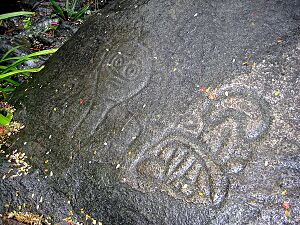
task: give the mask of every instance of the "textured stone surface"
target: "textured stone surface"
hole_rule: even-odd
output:
[[[45,70],[15,94],[12,100],[18,110],[16,118],[27,126],[13,142],[9,151],[17,149],[32,157],[29,161],[33,167],[30,174],[19,178],[0,180],[0,208],[10,202],[12,210],[25,202],[33,207],[32,211],[52,216],[55,221],[62,221],[72,209],[74,219],[83,219],[80,209],[84,208],[85,213],[106,224],[298,224],[300,219],[300,203],[299,96],[300,49],[299,26],[297,1],[174,1],[149,0],[145,1],[120,1],[106,8],[103,13],[92,18],[47,62]],[[2,158],[1,175],[7,171],[10,164]],[[203,86],[210,86],[214,96],[199,90]],[[281,206],[284,201],[289,203],[289,216]]]

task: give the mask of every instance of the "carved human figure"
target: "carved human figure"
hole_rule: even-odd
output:
[[[130,45],[125,43],[122,47],[118,46],[114,48],[100,49],[96,55],[100,55],[100,60],[90,75],[83,80],[78,80],[76,85],[72,89],[72,93],[67,93],[61,102],[60,111],[51,113],[50,118],[53,122],[60,120],[59,126],[69,137],[78,139],[84,134],[85,141],[92,136],[103,121],[110,110],[119,104],[131,98],[140,92],[149,82],[151,74],[151,61],[148,49],[140,44]],[[74,96],[69,99],[68,96]],[[81,103],[78,101],[81,97]]]

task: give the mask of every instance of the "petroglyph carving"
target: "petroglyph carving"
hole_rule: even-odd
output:
[[[239,129],[240,133],[240,138],[246,141],[250,141],[254,140],[258,138],[267,130],[270,120],[270,110],[266,101],[264,100],[254,92],[244,87],[229,87],[227,88],[223,88],[219,91],[218,95],[217,100],[213,101],[208,101],[205,103],[204,114],[204,119],[207,125],[211,126],[215,126],[220,124],[228,118],[232,118],[240,123]]]
[[[105,66],[105,61],[103,66],[106,67],[106,71],[110,73],[111,75],[107,81],[106,85],[105,86],[109,89],[113,88],[113,91],[116,91],[115,88],[119,88],[122,89],[124,84],[125,85],[129,85],[126,83],[129,83],[138,79],[138,77],[142,75],[141,73],[141,69],[137,63],[137,62],[133,60],[128,56],[123,53],[119,52],[115,53],[110,56],[108,56],[108,60]],[[126,94],[129,90],[123,89],[124,96],[119,96],[125,98],[126,98],[126,95],[131,95],[130,93]],[[118,101],[119,100],[114,98],[117,96],[112,96],[112,97],[114,101]]]
[[[124,46],[113,49],[106,48],[99,51],[101,55],[101,60],[90,75],[91,76],[90,83],[86,84],[82,84],[88,91],[84,92],[85,96],[81,96],[75,89],[74,93],[78,94],[78,102],[68,102],[68,96],[72,94],[67,94],[62,102],[65,104],[60,106],[61,110],[58,112],[51,112],[50,118],[55,117],[53,121],[67,117],[66,121],[74,121],[74,124],[68,124],[68,135],[74,138],[78,134],[84,132],[90,137],[92,136],[103,121],[112,108],[138,94],[149,82],[151,74],[151,59],[149,56],[149,50],[144,46],[140,44],[128,46],[125,44]],[[84,98],[84,105],[79,105],[79,98]],[[150,60],[141,60],[146,58]],[[122,50],[126,48],[126,52]]]
[[[145,47],[141,45],[136,45],[132,53],[125,53],[120,49],[113,49],[105,52],[100,63],[95,70],[95,78],[96,82],[95,91],[95,98],[94,96],[85,114],[81,119],[79,123],[75,128],[72,133],[74,133],[86,119],[87,116],[97,122],[90,122],[86,127],[90,128],[88,134],[92,135],[105,118],[109,111],[118,104],[131,98],[138,93],[146,86],[150,79],[150,74],[151,62],[146,60],[140,60],[143,58],[147,57],[149,53]],[[93,127],[88,127],[93,124],[95,125]],[[133,49],[128,47],[127,49]]]
[[[204,111],[203,115],[204,125],[203,131],[199,138],[199,141],[206,144],[209,150],[207,152],[214,160],[220,164],[227,165],[229,170],[233,170],[230,172],[238,172],[243,169],[251,154],[252,150],[251,143],[260,138],[268,129],[270,121],[270,112],[267,102],[260,97],[255,92],[243,87],[227,87],[220,89],[217,99],[213,101],[207,101],[204,106]]]
[[[97,118],[94,127],[90,130],[90,134],[93,134],[94,132],[101,123],[109,111],[114,107],[120,103],[131,98],[142,90],[146,86],[150,79],[150,65],[145,65],[145,60],[141,60],[142,56],[145,57],[148,53],[145,47],[139,45],[133,55],[123,53],[120,49],[104,54],[103,59],[96,69],[96,78],[97,82],[96,93],[95,93],[98,97],[94,98],[89,108],[88,114],[93,115]]]
[[[125,173],[126,182],[134,188],[145,192],[159,190],[165,192],[170,196],[190,202],[215,206],[221,205],[226,198],[229,188],[229,177],[231,173],[238,173],[243,169],[252,151],[251,144],[260,137],[267,131],[270,120],[269,108],[266,102],[262,99],[254,92],[242,87],[228,87],[220,89],[217,99],[213,101],[209,100],[205,102],[203,106],[191,105],[187,113],[179,117],[174,124],[162,132],[162,136],[151,146],[145,147],[131,164],[129,171]]]
[[[128,181],[133,187],[145,192],[150,191],[160,190],[175,198],[181,199],[190,202],[211,205],[216,205],[221,204],[227,194],[228,184],[228,178],[222,169],[204,154],[198,146],[172,135],[164,138],[150,148],[146,150],[144,155],[138,159],[132,164]]]

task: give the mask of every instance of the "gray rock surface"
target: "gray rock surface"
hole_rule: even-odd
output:
[[[25,152],[32,167],[29,174],[21,177],[0,179],[0,209],[8,204],[11,211],[25,202],[31,211],[50,216],[59,223],[73,211],[72,220],[83,221],[86,213],[104,224],[265,224],[299,224],[300,216],[299,86],[300,56],[299,20],[296,15],[299,8],[296,1],[228,1],[142,0],[136,1],[117,1],[92,18],[48,61],[44,70],[17,92],[11,100],[17,109],[16,119],[25,123],[26,127],[12,142],[7,152],[15,150]],[[1,175],[7,172],[11,165],[3,155],[0,170]],[[283,201],[289,203],[289,208],[286,212],[282,205]]]

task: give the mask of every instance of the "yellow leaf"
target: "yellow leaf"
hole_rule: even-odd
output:
[[[72,221],[71,218],[72,217],[67,217],[63,219],[64,221],[68,222]]]
[[[210,91],[211,87],[210,86],[204,91],[207,93]]]
[[[8,218],[13,218],[15,216],[16,212],[17,211],[13,211],[13,212],[8,213]]]
[[[280,96],[280,92],[281,91],[277,90],[275,92],[274,90],[273,96],[277,97]]]
[[[286,217],[290,217],[290,212],[287,210],[285,210],[285,215]]]
[[[209,99],[211,100],[215,100],[216,99],[216,95],[214,93],[210,93],[208,96]]]

